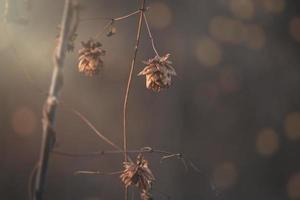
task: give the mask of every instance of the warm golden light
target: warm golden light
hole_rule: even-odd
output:
[[[300,17],[298,16],[296,16],[291,19],[289,24],[290,34],[294,40],[295,39],[298,42],[300,42]]]
[[[224,42],[235,43],[241,43],[245,36],[245,27],[241,21],[239,20],[223,16],[215,16],[210,22],[209,26],[209,30],[212,36],[218,40]]]
[[[295,173],[297,174],[292,175],[289,180],[287,186],[287,190],[288,196],[292,199],[296,199],[300,198],[300,173]]]
[[[286,4],[285,0],[262,0],[261,2],[263,6],[263,7],[266,11],[271,13],[278,14],[284,11]]]
[[[35,114],[30,108],[26,107],[20,107],[13,113],[12,118],[12,127],[15,133],[16,133],[22,136],[27,136],[33,134],[37,126],[37,118]]]
[[[258,133],[256,141],[256,151],[260,154],[264,156],[269,156],[274,154],[279,148],[279,139],[277,133],[271,128],[265,128],[261,130]]]
[[[247,25],[246,30],[247,30],[246,39],[245,37],[246,46],[251,49],[255,49],[255,50],[263,48],[265,46],[266,40],[265,32],[262,26],[261,26],[257,24],[249,24],[251,25]]]
[[[229,2],[229,6],[232,13],[237,17],[243,19],[250,19],[254,17],[255,13],[255,8],[254,4],[252,0],[230,0]]]
[[[225,93],[229,93],[237,91],[240,87],[239,82],[240,82],[240,78],[238,74],[235,72],[237,71],[232,68],[233,67],[229,67],[225,66],[227,67],[222,68],[219,73],[219,80],[220,86],[223,92]]]
[[[154,2],[156,3],[152,3],[149,5],[150,9],[148,17],[151,24],[154,28],[161,29],[165,28],[171,24],[172,20],[172,12],[171,10],[166,3],[160,2]]]
[[[286,116],[284,124],[285,128],[285,133],[289,139],[293,140],[300,139],[300,113],[296,112],[292,112],[294,113],[290,113]]]
[[[217,188],[222,189],[227,189],[231,187],[236,183],[238,175],[236,167],[232,162],[225,162],[220,165],[216,167],[213,173],[214,182]]]
[[[220,45],[216,42],[210,38],[206,37],[205,38],[201,38],[197,43],[196,50],[196,56],[199,62],[205,66],[209,67],[214,66],[220,63],[222,58],[222,51]]]

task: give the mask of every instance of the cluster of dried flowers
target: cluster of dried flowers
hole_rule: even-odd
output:
[[[138,76],[145,75],[146,79],[146,88],[147,88],[155,92],[159,92],[162,90],[170,87],[172,79],[172,76],[176,76],[176,71],[172,66],[172,62],[169,60],[170,54],[167,54],[163,56],[159,56],[154,45],[152,36],[145,17],[147,25],[150,38],[152,41],[153,48],[156,54],[155,57],[143,63],[147,65],[142,71],[138,73]],[[153,200],[151,193],[152,185],[155,179],[154,176],[149,168],[149,164],[147,160],[145,160],[142,154],[138,154],[137,158],[135,163],[131,161],[128,162],[124,162],[124,169],[120,177],[122,181],[126,188],[130,186],[134,186],[138,188],[140,193],[141,200]],[[102,44],[94,39],[90,39],[86,42],[81,42],[82,47],[79,51],[79,61],[78,66],[79,72],[83,73],[88,76],[97,75],[103,66],[103,62],[102,58],[105,54],[105,50],[102,49]],[[70,35],[67,49],[72,52],[74,48],[74,42],[77,35],[73,34],[74,35]],[[111,23],[108,30],[106,34],[107,37],[110,37],[116,34],[116,29],[113,25],[113,23]]]
[[[170,56],[170,54],[166,54],[165,56],[161,57],[157,55],[154,58],[144,62],[147,66],[137,75],[145,75],[146,77],[146,87],[156,92],[160,92],[162,90],[160,89],[168,88],[171,84],[171,77],[176,75],[176,73],[175,69],[171,66],[172,62],[168,60]]]
[[[137,158],[136,163],[130,162],[124,162],[124,170],[120,177],[122,181],[126,187],[133,186],[134,186],[138,187],[140,191],[140,195],[142,200],[152,200],[152,197],[150,192],[152,187],[152,184],[155,179],[149,167],[148,162],[149,161],[145,160],[142,154],[139,154]]]
[[[102,49],[102,44],[92,39],[91,39],[86,42],[81,42],[82,47],[79,51],[79,62],[78,66],[79,72],[81,72],[88,76],[92,76],[99,73],[101,67],[102,69],[103,65],[103,62],[101,57],[105,55],[105,50]]]

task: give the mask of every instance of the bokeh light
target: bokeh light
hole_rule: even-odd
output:
[[[287,186],[287,190],[288,196],[292,199],[299,199],[300,197],[300,173],[295,173],[297,174],[293,174],[289,179]]]
[[[22,136],[29,136],[29,135],[33,134],[36,129],[37,125],[37,118],[35,114],[30,108],[26,107],[20,107],[13,113],[12,118],[12,127],[15,133]]]
[[[245,43],[248,48],[256,50],[259,49],[263,48],[266,42],[266,37],[265,32],[262,26],[257,24],[250,24],[246,26],[246,32],[247,32],[245,40],[246,43]]]
[[[262,5],[264,9],[268,12],[273,14],[277,14],[283,12],[285,8],[286,4],[285,0],[261,0]]]
[[[196,48],[196,56],[199,62],[205,66],[209,67],[217,65],[221,62],[222,58],[222,51],[220,45],[209,37],[203,37],[197,41]]]
[[[217,188],[220,189],[228,189],[233,186],[236,182],[237,181],[238,173],[235,164],[231,162],[227,161],[216,167],[213,173],[214,182]]]
[[[243,19],[250,19],[254,17],[255,13],[255,6],[253,1],[251,0],[230,0],[229,2],[229,6],[232,13],[237,17]]]
[[[299,139],[300,137],[300,113],[298,112],[292,112],[287,115],[285,119],[285,125],[284,123],[285,129],[285,133],[289,139],[294,140]]]
[[[239,20],[223,16],[215,16],[210,22],[209,26],[209,30],[212,36],[218,40],[224,42],[235,43],[239,43],[244,40],[246,28],[245,27],[241,21]]]
[[[256,141],[256,149],[258,153],[264,156],[268,156],[272,155],[277,152],[277,151],[279,148],[279,139],[277,133],[271,128],[265,128],[261,130],[258,133]]]
[[[296,16],[291,19],[289,24],[290,34],[292,37],[294,39],[299,42],[300,42],[300,17],[298,16]]]
[[[165,28],[171,24],[172,20],[172,11],[168,6],[168,5],[162,2],[154,2],[149,5],[150,9],[149,14],[147,15],[151,24],[154,28],[161,29]]]
[[[234,68],[227,66],[226,66],[220,70],[219,75],[219,79],[220,87],[224,93],[229,93],[234,92],[238,90],[239,90],[240,86],[240,78],[237,72]]]

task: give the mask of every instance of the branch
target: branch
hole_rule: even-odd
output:
[[[136,43],[134,51],[134,53],[131,65],[128,79],[125,96],[124,100],[123,111],[123,142],[124,152],[127,152],[127,132],[126,128],[127,107],[129,94],[132,78],[132,76],[135,64],[139,46],[141,33],[142,25],[143,13],[145,9],[145,1],[147,0],[142,0],[142,2],[139,19],[138,24],[138,29],[136,39]],[[124,160],[127,161],[127,155],[128,154],[124,153]]]
[[[34,197],[35,200],[42,200],[46,179],[48,164],[49,156],[55,142],[55,137],[54,124],[56,113],[58,99],[59,93],[62,87],[63,83],[63,64],[65,56],[66,49],[71,20],[72,15],[71,0],[65,0],[65,5],[62,20],[62,26],[59,41],[54,57],[54,69],[53,73],[48,97],[45,103],[43,111],[43,135],[39,161],[40,166],[37,171],[35,186]]]
[[[152,47],[156,55],[159,56],[158,52],[155,46],[154,40],[149,26],[148,21],[146,17],[145,13],[143,13],[143,17],[146,25],[149,37],[151,41]]]
[[[137,154],[141,153],[146,154],[144,153],[152,154],[156,154],[161,156],[160,162],[162,163],[163,161],[175,158],[180,160],[183,164],[186,170],[190,168],[199,173],[202,171],[189,159],[184,156],[180,153],[175,153],[157,149],[153,149],[152,147],[142,147],[141,149],[137,150],[130,150],[126,151],[127,154]],[[124,152],[123,150],[104,151],[99,151],[83,153],[72,153],[59,150],[53,150],[52,152],[54,155],[67,157],[76,158],[77,158],[97,157],[101,156],[117,154],[123,154]]]
[[[122,173],[124,171],[120,171],[108,172],[109,173],[98,171],[77,171],[73,174],[78,175],[109,175],[107,176],[113,175],[117,175]]]
[[[99,20],[108,20],[112,21],[110,20],[117,21],[122,20],[128,18],[137,14],[140,13],[140,10],[135,11],[133,12],[120,17],[114,18],[108,18],[100,17],[88,18],[84,18],[80,19],[80,22],[88,21]]]
[[[103,35],[105,31],[113,25],[115,21],[118,21],[126,19],[137,14],[141,12],[142,11],[138,10],[137,11],[127,14],[127,15],[116,18],[90,18],[82,19],[79,21],[83,21],[99,19],[109,20],[108,24],[107,22],[106,24],[103,28],[95,37],[97,39],[98,39]]]
[[[90,121],[84,116],[79,112],[73,109],[72,108],[72,112],[74,112],[78,117],[79,115],[80,119],[84,121],[98,136],[107,143],[111,145],[113,147],[118,150],[122,150],[121,151],[123,150],[117,145],[110,140],[98,131]]]

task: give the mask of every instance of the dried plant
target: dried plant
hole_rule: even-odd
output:
[[[81,72],[88,76],[92,76],[98,74],[100,70],[103,66],[103,62],[101,57],[105,55],[105,50],[104,50],[100,47],[103,45],[99,42],[94,40],[94,39],[90,39],[86,42],[81,42],[82,47],[79,51],[79,61],[78,66],[79,72]]]
[[[154,58],[144,62],[147,66],[137,75],[145,75],[146,77],[146,87],[156,92],[160,92],[162,90],[160,89],[168,88],[171,84],[171,78],[176,75],[175,69],[171,66],[172,62],[168,60],[170,55],[171,54],[166,54],[164,57],[156,56]]]
[[[143,154],[148,153],[156,153],[161,155],[161,161],[172,158],[177,158],[181,160],[187,170],[188,167],[196,168],[193,163],[183,158],[182,154],[176,154],[160,150],[155,150],[149,147],[145,147],[139,150],[128,150],[127,145],[127,112],[128,102],[132,79],[140,42],[143,24],[145,23],[152,46],[155,53],[155,57],[143,63],[147,65],[138,75],[146,75],[146,87],[156,92],[160,91],[171,86],[172,76],[176,76],[176,70],[171,66],[172,62],[169,60],[170,54],[160,56],[155,46],[154,41],[145,13],[148,9],[146,7],[146,0],[141,0],[141,4],[140,9],[121,17],[108,19],[103,18],[110,21],[104,27],[102,31],[97,34],[96,37],[85,42],[81,42],[82,47],[79,49],[78,66],[79,72],[83,73],[88,76],[92,76],[98,74],[103,65],[102,57],[105,55],[106,51],[102,49],[102,44],[98,41],[99,37],[106,33],[107,38],[113,36],[116,32],[115,22],[126,19],[130,17],[138,14],[139,18],[137,26],[136,42],[125,91],[123,109],[123,148],[121,148],[98,131],[90,121],[77,111],[72,108],[72,112],[79,116],[83,122],[89,126],[100,138],[115,149],[115,151],[105,151],[82,154],[72,154],[54,150],[51,152],[58,155],[76,157],[96,156],[110,154],[120,153],[124,154],[123,171],[111,172],[107,173],[98,171],[94,172],[90,171],[78,171],[74,174],[103,175],[110,175],[121,174],[120,178],[125,187],[125,200],[128,200],[128,187],[133,186],[138,188],[141,200],[152,200],[152,186],[155,180],[154,176],[149,167],[149,162],[145,159]],[[54,76],[51,89],[54,88],[54,94],[50,93],[47,103],[47,111],[45,108],[44,122],[44,134],[50,134],[54,136],[55,131],[52,125],[53,123],[56,106],[53,102],[57,103],[57,94],[62,85],[62,62],[65,52],[73,52],[77,35],[77,28],[80,21],[100,19],[100,18],[79,19],[79,8],[78,4],[74,4],[71,10],[70,5],[71,0],[66,0],[64,18],[61,32],[57,39],[58,45],[56,49],[57,53],[55,63],[57,66]],[[45,179],[48,161],[48,151],[45,156],[42,148],[40,160],[44,161],[46,155],[46,160],[37,171],[38,177],[42,174],[42,178]],[[34,193],[35,199],[40,200],[42,199],[43,188],[44,182],[40,183],[37,178],[37,191],[41,194]],[[52,150],[55,140],[50,138],[52,141],[43,141],[48,145],[46,151]],[[135,162],[130,157],[130,153],[138,154],[137,158]],[[51,105],[49,100],[53,100]],[[71,22],[74,22],[72,27]]]
[[[136,163],[131,162],[133,161],[125,162],[124,163],[124,170],[120,177],[122,181],[126,187],[133,186],[135,186],[139,188],[141,196],[141,199],[145,200],[147,199],[151,199],[151,196],[150,191],[152,187],[152,184],[155,179],[149,167],[149,164],[147,160],[145,160],[143,155],[139,154],[137,158]]]
[[[70,22],[70,30],[68,33],[68,35],[66,41],[66,52],[73,52],[75,47],[75,42],[78,36],[77,31],[79,23],[79,16],[81,8],[78,3],[73,3],[72,9],[70,12],[71,17],[72,15],[73,20],[74,21]],[[59,33],[56,37],[56,41],[58,45],[60,42],[60,38],[61,26],[58,26],[58,29]]]

